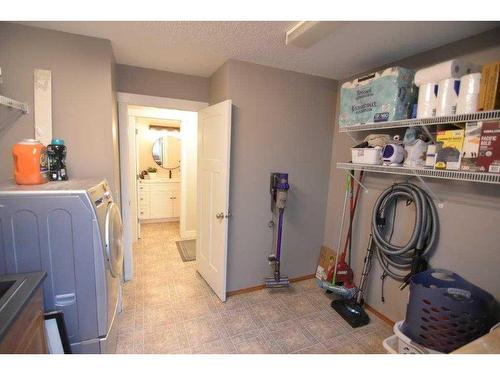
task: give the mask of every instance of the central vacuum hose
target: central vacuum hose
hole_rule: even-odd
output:
[[[372,230],[373,240],[376,246],[375,254],[384,272],[392,278],[403,283],[401,289],[407,285],[412,275],[426,269],[427,265],[424,257],[433,247],[437,239],[438,225],[438,217],[436,208],[432,199],[426,191],[411,183],[397,183],[385,190],[378,198],[374,206],[372,216]],[[412,201],[415,205],[415,222],[411,238],[405,246],[399,246],[391,243],[395,220],[397,203],[399,199],[404,199],[408,206]]]

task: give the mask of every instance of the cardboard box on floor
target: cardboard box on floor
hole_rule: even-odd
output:
[[[336,255],[334,250],[329,248],[325,246],[322,246],[321,249],[316,272],[316,278],[320,280],[326,280],[327,276],[328,269],[335,263],[336,259]]]

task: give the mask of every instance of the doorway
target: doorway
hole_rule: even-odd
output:
[[[178,222],[180,239],[193,241],[196,237],[197,163],[197,112],[138,106],[128,106],[128,112],[129,126],[134,126],[135,159],[137,182],[137,212],[136,216],[137,228],[137,238],[142,238],[141,227],[148,224],[166,222]]]
[[[195,248],[194,268],[223,302],[226,298],[227,233],[229,213],[229,182],[231,115],[231,101],[226,101],[209,107],[207,103],[170,99],[123,93],[119,93],[120,162],[122,194],[122,213],[124,225],[124,280],[132,280],[134,276],[134,243],[142,246],[150,242],[169,251],[172,256],[172,240],[191,241],[191,249]],[[156,237],[156,241],[149,241],[146,236]],[[179,246],[179,256],[183,252]]]

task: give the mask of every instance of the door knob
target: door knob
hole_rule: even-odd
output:
[[[224,213],[220,212],[221,213],[218,213],[215,215],[217,219],[223,219],[224,217]]]

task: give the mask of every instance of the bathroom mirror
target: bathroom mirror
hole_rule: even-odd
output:
[[[174,169],[180,167],[180,161],[181,147],[179,135],[175,134],[173,135],[165,135],[159,138],[153,143],[152,150],[152,156],[157,165],[163,168],[168,169]]]

